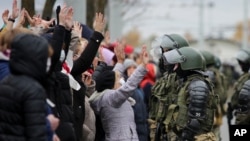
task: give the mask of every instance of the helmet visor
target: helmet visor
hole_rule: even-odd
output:
[[[185,56],[182,55],[178,49],[176,49],[166,52],[163,54],[166,60],[165,64],[167,65],[172,64],[180,63],[185,62],[186,59]]]
[[[246,51],[242,50],[240,50],[236,55],[236,59],[240,60],[242,62],[247,62],[249,59],[249,55]]]

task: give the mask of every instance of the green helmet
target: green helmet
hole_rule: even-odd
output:
[[[164,53],[165,61],[165,65],[172,64],[180,63],[181,69],[184,70],[205,70],[205,61],[203,57],[200,52],[194,49],[195,48],[187,47],[183,47],[181,48],[172,50]]]
[[[172,34],[168,35],[166,34],[162,36],[158,38],[157,38],[152,42],[150,54],[152,55],[155,60],[157,60],[162,56],[163,52],[171,50],[177,48],[185,47],[189,46],[189,44],[187,40],[181,36],[177,34]]]
[[[241,49],[241,51],[240,49],[236,55],[236,59],[244,63],[250,63],[250,51],[245,49]]]
[[[218,67],[218,70],[221,66],[221,61],[219,57],[217,56],[215,56],[215,64],[214,64],[217,69]]]
[[[188,47],[189,45],[188,41],[184,38],[181,36],[177,34],[171,34],[168,36],[171,40],[172,37],[172,40],[178,43],[179,48],[184,47]],[[165,36],[167,36],[166,34]]]
[[[212,53],[208,51],[204,50],[200,50],[200,51],[204,58],[206,63],[206,66],[213,65],[215,65],[215,55]]]

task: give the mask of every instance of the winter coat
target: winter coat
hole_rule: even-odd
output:
[[[84,72],[90,67],[95,56],[98,50],[100,44],[104,37],[103,36],[101,33],[95,31],[92,35],[85,49],[79,58],[73,62],[73,65],[72,69],[70,73],[81,86],[81,89],[77,91],[78,90],[73,90],[73,107],[74,119],[75,121],[74,126],[76,130],[76,133],[78,137],[78,139],[81,139],[82,137],[82,126],[84,122],[85,116],[85,106],[84,102],[85,100],[85,96],[86,88],[83,82],[82,83],[81,74]]]
[[[12,45],[12,50],[9,63],[10,69],[10,74],[5,79],[1,81],[0,86],[0,141],[45,141],[47,140],[46,123],[47,108],[46,99],[46,92],[43,86],[46,76],[46,67],[48,55],[48,42],[44,39],[35,35],[27,34],[20,34],[13,38]]]
[[[96,130],[95,123],[96,121],[94,112],[90,105],[88,101],[89,99],[86,95],[85,98],[85,118],[83,126],[83,140],[81,141],[94,141],[95,139]]]
[[[92,107],[96,114],[100,115],[104,131],[105,131],[105,140],[108,141],[138,141],[138,136],[136,131],[136,127],[134,119],[134,115],[133,110],[130,103],[127,99],[133,94],[132,92],[136,89],[139,83],[147,72],[145,68],[141,66],[139,66],[132,75],[127,81],[126,83],[116,90],[111,89],[107,89],[100,93],[96,92],[91,96],[89,100]],[[122,68],[122,64],[119,63],[115,66],[114,70],[120,70],[120,72],[123,72]]]
[[[144,95],[143,91],[139,88],[138,87],[135,91],[134,89],[134,93],[131,97],[136,101],[135,105],[132,106],[134,111],[135,120],[136,126],[136,130],[138,135],[139,141],[147,141],[148,139],[149,132],[149,128],[147,123],[147,119],[148,115],[145,103],[144,102]]]
[[[58,117],[60,119],[60,123],[57,129],[56,128],[56,133],[60,139],[61,141],[65,141],[69,140],[74,141],[76,140],[75,130],[73,126],[74,120],[72,104],[72,96],[71,89],[69,85],[69,79],[67,75],[61,72],[62,68],[62,62],[59,61],[60,56],[63,44],[64,42],[65,46],[65,54],[67,54],[69,44],[71,37],[71,33],[65,29],[65,27],[59,25],[54,28],[53,34],[47,34],[43,35],[44,37],[48,39],[54,51],[54,52],[49,73],[50,74],[48,79],[47,80],[47,84],[46,88],[48,97],[56,106],[52,109],[54,115]]]

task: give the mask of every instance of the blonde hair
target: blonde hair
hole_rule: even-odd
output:
[[[0,51],[4,51],[8,49],[11,49],[11,43],[14,37],[19,34],[23,33],[27,33],[32,34],[34,33],[29,30],[25,28],[15,28],[13,29],[12,29],[8,31],[7,31],[3,34],[0,36]]]

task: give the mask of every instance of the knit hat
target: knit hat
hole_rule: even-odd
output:
[[[113,52],[110,50],[106,48],[101,48],[102,55],[104,59],[105,63],[108,63],[106,64],[110,66],[111,64],[112,66],[112,61],[114,56],[115,56],[114,52]]]
[[[105,70],[104,72],[97,76],[96,81],[95,79],[96,83],[96,88],[97,92],[101,92],[106,89],[112,89],[114,87],[115,81],[115,72],[111,70]]]
[[[135,61],[131,59],[125,59],[124,63],[123,64],[125,72],[129,67],[133,66],[137,67],[137,65]]]
[[[134,48],[130,45],[126,45],[124,49],[126,55],[132,54],[134,52]]]
[[[84,24],[81,24],[82,30],[82,38],[86,38],[85,39],[89,40],[93,33],[94,32],[91,28]]]

